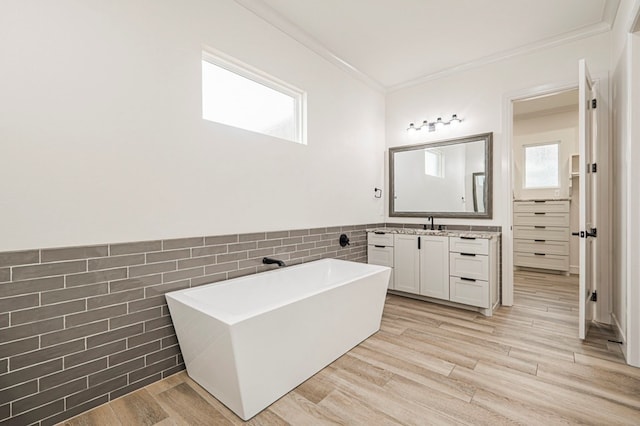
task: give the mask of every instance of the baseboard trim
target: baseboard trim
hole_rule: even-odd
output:
[[[622,342],[621,347],[626,362],[628,363],[627,350],[628,350],[626,338],[626,333],[622,329],[617,317],[613,312],[610,316],[612,318],[613,326],[617,339]]]

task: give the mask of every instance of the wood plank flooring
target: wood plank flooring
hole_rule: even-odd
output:
[[[246,423],[250,425],[323,425],[327,424],[374,425],[423,425],[456,424],[479,425],[525,424],[530,425],[583,424],[605,425],[640,424],[640,370],[625,365],[618,344],[608,342],[615,337],[608,327],[595,324],[586,342],[577,339],[577,278],[517,271],[514,307],[502,307],[490,318],[471,312],[391,295],[387,297],[381,330]],[[235,425],[245,423],[189,378],[184,371],[67,421],[64,425]]]

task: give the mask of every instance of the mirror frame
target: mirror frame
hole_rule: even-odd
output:
[[[492,181],[493,161],[493,132],[476,135],[427,143],[389,148],[389,217],[416,217],[425,218],[430,216],[444,218],[491,219],[493,210],[493,185]],[[485,189],[486,193],[485,204],[486,212],[454,212],[432,211],[417,212],[395,211],[394,163],[394,153],[444,146],[474,142],[485,141]]]

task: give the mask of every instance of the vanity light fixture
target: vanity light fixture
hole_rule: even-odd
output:
[[[414,123],[410,123],[407,129],[408,132],[413,132],[424,129],[425,130],[431,132],[441,129],[448,125],[452,125],[455,126],[464,121],[456,115],[458,114],[453,114],[450,120],[446,121],[443,120],[442,117],[438,117],[435,122],[429,122],[428,120],[424,120],[420,126],[416,126]]]

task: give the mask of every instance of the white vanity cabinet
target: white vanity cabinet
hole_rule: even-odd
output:
[[[490,317],[499,300],[499,274],[498,237],[473,234],[455,233],[453,237],[446,231],[437,235],[404,232],[399,230],[368,232],[368,262],[392,267],[393,285],[388,288],[404,296],[462,307],[470,307]]]
[[[368,232],[368,237],[367,256],[369,264],[373,264],[390,267],[392,269],[389,282],[389,289],[394,289],[394,283],[395,279],[394,274],[394,234],[378,231],[374,232]]]
[[[449,300],[448,269],[448,238],[444,236],[416,235],[396,234],[394,240],[394,263],[396,272],[395,277],[395,290],[436,298]]]

